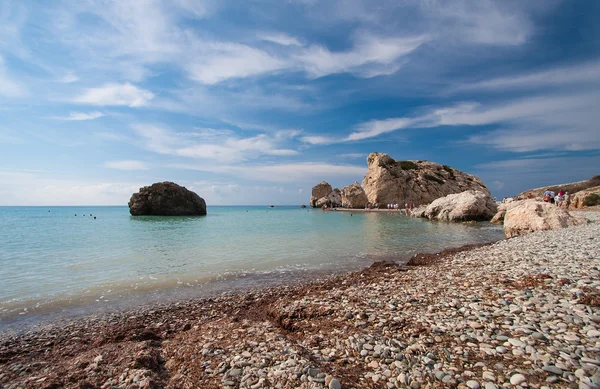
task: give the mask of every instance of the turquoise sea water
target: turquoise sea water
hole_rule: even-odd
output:
[[[108,311],[141,304],[181,298],[206,296],[212,293],[247,287],[257,287],[314,278],[320,275],[363,268],[380,259],[406,260],[417,252],[434,252],[445,248],[497,240],[503,237],[501,228],[488,223],[466,224],[437,223],[408,218],[397,213],[359,213],[325,212],[297,207],[209,207],[207,217],[131,217],[127,207],[0,207],[0,330],[22,323],[47,320],[66,315]]]

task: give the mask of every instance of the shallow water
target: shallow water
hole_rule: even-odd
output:
[[[127,207],[0,207],[0,331],[21,323],[43,321],[65,315],[113,310],[148,302],[207,295],[212,292],[249,287],[257,287],[314,278],[320,275],[359,269],[383,258],[405,261],[418,252],[435,252],[444,248],[494,241],[503,238],[502,228],[488,223],[464,224],[437,223],[419,219],[411,219],[396,213],[359,213],[325,212],[297,207],[209,207],[207,217],[131,217]]]

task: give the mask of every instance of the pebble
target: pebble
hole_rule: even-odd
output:
[[[525,376],[519,373],[511,376],[510,381],[511,384],[514,385],[520,385],[520,384],[525,382],[526,380]]]

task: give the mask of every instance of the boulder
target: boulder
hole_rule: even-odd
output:
[[[324,181],[313,187],[309,204],[312,207],[321,207],[317,203],[318,201],[323,199],[327,197],[332,191],[331,185]]]
[[[344,206],[348,208],[365,208],[367,204],[368,200],[365,192],[359,183],[355,181],[355,183],[345,187],[341,191],[341,201]]]
[[[140,188],[139,192],[133,194],[128,203],[131,215],[137,216],[142,215],[177,216],[206,215],[206,204],[204,200],[195,193],[187,189],[172,182],[163,182],[159,183],[155,183],[150,186]]]
[[[585,206],[592,206],[600,204],[600,186],[596,186],[585,190],[580,191],[573,195],[571,195],[570,203],[570,207],[577,208],[582,208]]]
[[[404,204],[427,204],[441,197],[456,193],[460,193],[470,190],[480,191],[489,196],[489,190],[478,178],[448,166],[426,161],[396,161],[387,154],[379,153],[371,153],[367,158],[368,170],[362,182],[362,186],[370,203],[387,204],[400,204],[403,208]]]
[[[451,194],[435,200],[427,206],[422,216],[432,220],[458,222],[488,220],[497,212],[497,204],[490,198],[489,194],[479,191],[469,190],[464,192],[456,194]],[[413,215],[417,214],[413,211]]]
[[[332,207],[341,207],[342,202],[340,189],[336,188],[334,189],[326,182],[324,181],[312,188],[312,194],[309,205],[314,208],[319,208],[325,205]]]
[[[526,201],[507,211],[504,220],[504,231],[507,238],[529,233],[534,231],[551,230],[573,226],[585,223],[585,219],[576,218],[571,215],[564,209],[560,208],[555,205],[541,201]]]
[[[521,204],[526,201],[538,201],[534,199],[527,199],[525,200],[515,200],[508,202],[504,202],[498,205],[497,211],[491,220],[491,223],[498,224],[502,224],[507,211]]]

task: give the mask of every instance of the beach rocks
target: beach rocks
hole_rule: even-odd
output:
[[[570,206],[574,208],[582,208],[586,206],[594,206],[600,204],[600,186],[595,187],[591,188],[578,192],[571,197],[571,202]]]
[[[331,207],[340,207],[342,204],[342,199],[340,190],[336,188],[334,189],[326,182],[324,181],[313,187],[309,205],[314,208],[318,208],[324,205]]]
[[[477,177],[470,175],[448,166],[426,161],[396,161],[387,154],[379,153],[371,153],[367,158],[368,170],[363,180],[362,185],[367,196],[369,202],[381,204],[421,204],[430,203],[435,199],[455,193],[459,193],[469,190],[481,191],[489,196],[490,192],[484,184]]]
[[[512,237],[528,233],[534,231],[551,230],[573,226],[585,223],[583,219],[573,217],[567,211],[552,204],[540,201],[527,201],[507,211],[504,220],[504,232],[507,237]]]
[[[562,184],[547,186],[539,188],[527,190],[517,195],[517,197],[526,198],[527,196],[538,197],[540,198],[543,197],[543,193],[547,190],[553,191],[557,193],[561,190],[568,192],[572,195],[580,191],[585,190],[589,190],[595,187],[600,187],[600,175],[597,175],[587,180],[571,183]]]
[[[421,217],[425,217],[431,220],[460,222],[460,221],[483,220],[488,220],[496,213],[497,207],[496,203],[491,199],[489,195],[483,192],[473,190],[469,190],[458,194],[453,194],[434,200],[431,204],[427,206]],[[418,214],[417,212],[413,212],[413,217]]]
[[[359,183],[355,181],[355,183],[345,187],[341,191],[342,203],[345,207],[350,208],[364,208],[367,204],[368,200],[365,192]]]
[[[139,192],[133,194],[128,204],[131,215],[183,216],[202,215],[206,215],[206,204],[204,200],[195,193],[187,189],[172,182],[163,182],[140,188]]]

